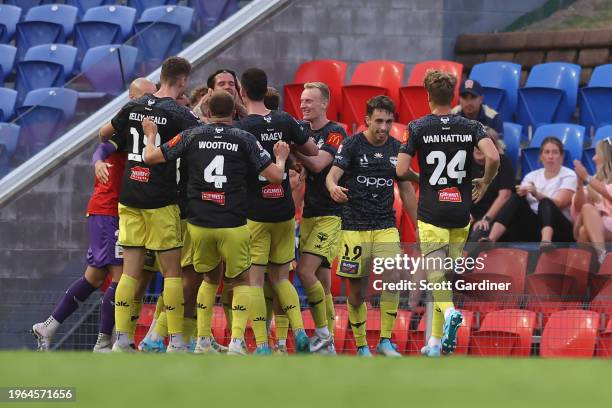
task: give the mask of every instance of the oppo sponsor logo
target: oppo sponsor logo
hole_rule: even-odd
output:
[[[374,177],[359,176],[358,175],[357,180],[359,183],[364,184],[369,187],[371,186],[375,186],[377,188],[385,187],[389,187],[393,186],[393,179],[380,178]]]

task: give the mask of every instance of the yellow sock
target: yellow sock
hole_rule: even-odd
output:
[[[130,326],[132,307],[136,290],[139,281],[125,274],[123,274],[117,286],[115,294],[115,319],[116,331],[126,334],[130,333]]]
[[[249,317],[250,319],[255,338],[257,344],[263,344],[268,342],[266,315],[266,305],[263,288],[254,286],[250,288],[251,297],[250,308],[250,313]],[[232,308],[232,312],[234,312],[234,308]],[[236,295],[234,292],[234,298]]]
[[[131,314],[130,321],[130,330],[128,334],[129,339],[132,341],[134,340],[134,336],[141,309],[142,309],[142,299],[134,299],[133,301]]]
[[[164,278],[164,302],[166,307],[166,311],[168,328],[168,332],[170,335],[177,334],[182,334],[183,328],[184,304],[182,278],[178,277],[172,278]]]
[[[434,304],[434,309],[432,321],[432,336],[441,339],[443,336],[444,314],[436,302]]]
[[[272,287],[270,283],[266,280],[263,288],[264,292],[264,296],[266,304],[266,322],[268,333],[269,331],[271,322],[273,317],[274,299],[274,292]]]
[[[352,329],[353,335],[357,346],[359,347],[367,345],[366,336],[366,328],[367,310],[367,306],[365,302],[361,303],[361,305],[355,308],[347,301],[347,309],[349,318],[349,322]]]
[[[294,334],[297,330],[303,329],[304,327],[303,321],[300,308],[299,299],[295,287],[286,279],[280,281],[274,288],[282,308],[289,319]]]
[[[159,319],[160,313],[162,313],[164,311],[165,307],[163,299],[163,293],[158,297],[155,310],[154,317],[155,320]]]
[[[285,315],[274,315],[276,330],[276,338],[277,342],[282,342],[280,343],[286,342],[288,336],[289,322],[289,318]]]
[[[234,339],[243,338],[246,326],[249,316],[249,308],[251,307],[252,293],[251,287],[247,286],[240,286],[234,287],[232,303],[232,332],[231,337]]]
[[[316,281],[316,283],[310,287],[306,288],[305,289],[311,311],[312,316],[315,323],[315,328],[320,328],[327,327],[328,325],[326,309],[325,293],[321,282]]]
[[[165,311],[162,311],[159,316],[156,322],[156,324],[154,328],[154,333],[161,338],[163,338],[167,337],[168,333],[167,320],[167,315]]]
[[[228,285],[224,285],[222,291],[221,296],[221,300],[226,320],[226,327],[231,329],[232,325],[232,291]]]
[[[328,328],[332,336],[334,335],[335,325],[335,319],[336,317],[334,304],[333,297],[331,294],[326,294],[325,298],[326,304],[326,309],[328,325]]]
[[[190,338],[195,338],[196,332],[196,327],[197,325],[196,318],[192,317],[184,317],[183,322],[183,332],[182,330],[184,341],[188,342]]]
[[[216,295],[218,289],[218,285],[212,284],[205,281],[202,281],[197,294],[197,337],[212,337],[212,330],[213,308]]]
[[[399,302],[399,293],[397,293],[386,291],[382,291],[380,299],[380,337],[390,339],[393,331],[396,319]]]

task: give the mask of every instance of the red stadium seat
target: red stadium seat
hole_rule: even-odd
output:
[[[137,346],[140,343],[148,331],[153,319],[155,312],[156,304],[142,304],[142,308],[138,319],[134,336],[134,341]]]
[[[465,310],[460,310],[464,318],[462,323],[457,332],[457,346],[454,354],[468,354],[472,328],[474,323],[475,316],[473,312]],[[425,345],[426,339],[424,339],[427,321],[424,314],[420,320],[417,330],[410,332],[408,337],[407,350],[407,354],[420,354],[421,348]]]
[[[455,96],[453,102],[455,106],[458,102],[458,95],[463,69],[463,65],[452,61],[436,60],[431,61],[426,61],[415,65],[409,78],[408,85],[399,89],[399,121],[402,123],[407,123],[430,113],[427,96],[423,83],[427,70],[432,69],[442,70],[451,73],[456,76],[458,80],[455,90]]]
[[[595,348],[600,320],[599,314],[591,311],[581,310],[568,310],[554,313],[550,318],[544,329],[541,340],[540,353],[541,357],[592,357],[594,352]]]
[[[300,107],[300,99],[304,83],[317,81],[324,82],[330,89],[331,96],[329,105],[327,111],[328,118],[335,121],[341,108],[341,88],[344,82],[347,66],[346,62],[335,60],[318,60],[303,63],[298,69],[295,76],[292,84],[285,85],[284,90],[284,110],[293,116],[301,119],[302,115]]]
[[[380,333],[380,310],[377,308],[375,309],[368,305],[368,312],[366,324],[366,338],[371,351],[374,351],[379,341]]]
[[[603,332],[599,335],[599,339],[597,349],[597,356],[605,357],[609,358],[612,357],[612,319],[609,319],[606,327]]]
[[[608,282],[598,293],[596,297],[591,301],[590,308],[592,310],[600,313],[604,313],[612,315],[612,282]]]
[[[482,269],[476,269],[461,276],[466,282],[474,283],[486,280],[496,283],[511,283],[510,290],[502,293],[498,291],[489,291],[471,292],[464,302],[463,307],[469,310],[480,312],[482,318],[486,312],[507,308],[514,309],[519,307],[521,297],[524,292],[528,258],[528,252],[520,249],[504,248],[499,248],[481,252],[478,256],[483,258],[484,265]]]
[[[214,306],[213,310],[212,333],[218,343],[227,346],[229,342],[231,334],[230,332],[231,328],[227,327],[224,311],[222,306]]]
[[[606,284],[612,280],[612,253],[609,253],[606,257],[601,265],[597,274],[591,276],[591,296],[594,297],[601,291]]]
[[[585,298],[587,291],[588,276],[590,267],[591,255],[589,251],[581,249],[567,249],[563,248],[550,251],[541,254],[534,273],[527,277],[527,292],[530,299],[536,299],[544,301],[581,301]]]
[[[549,319],[552,314],[560,311],[569,310],[581,309],[582,306],[582,302],[572,301],[544,301],[535,299],[531,299],[526,303],[525,308],[534,312],[537,314],[536,329],[542,329],[546,325]]]
[[[342,296],[342,278],[336,274],[337,269],[338,265],[338,257],[336,257],[333,262],[331,268],[331,286],[330,290],[333,297]]]
[[[365,120],[367,100],[374,96],[382,94],[387,95],[393,100],[396,106],[399,106],[399,98],[398,89],[401,85],[405,65],[399,62],[382,60],[375,60],[362,63],[357,66],[349,84],[342,88],[342,105],[340,119],[351,128],[353,124],[362,125]]]
[[[483,320],[479,330],[473,333],[472,338],[471,353],[475,355],[488,356],[529,356],[531,351],[532,339],[533,332],[536,319],[536,315],[533,311],[514,309],[506,309],[491,312],[486,315]]]
[[[352,130],[349,129],[348,125],[344,123],[338,122],[338,123],[345,131],[348,136],[352,136]]]
[[[407,310],[398,310],[397,318],[392,336],[391,341],[397,345],[398,352],[402,354],[407,354],[408,350],[408,340],[410,329],[410,324],[412,316],[412,312]]]
[[[345,341],[347,337],[348,323],[348,314],[346,304],[337,304],[333,306],[335,307],[336,317],[334,333],[335,346],[338,353],[345,353]]]

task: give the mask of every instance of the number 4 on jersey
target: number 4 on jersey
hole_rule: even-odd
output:
[[[215,188],[222,188],[224,183],[227,182],[227,177],[223,175],[224,167],[224,155],[216,155],[213,159],[209,165],[204,169],[204,178],[205,182],[210,183],[214,183]]]
[[[467,174],[464,169],[467,153],[465,150],[459,150],[453,157],[447,165],[446,160],[446,155],[443,151],[435,150],[437,151],[432,151],[427,155],[426,160],[427,164],[437,164],[429,180],[430,185],[447,185],[448,183],[447,177],[442,177],[445,167],[448,178],[456,179],[458,184],[461,184],[463,179]]]

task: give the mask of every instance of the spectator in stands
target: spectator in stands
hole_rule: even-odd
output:
[[[483,198],[478,202],[472,204],[470,213],[472,222],[469,240],[475,241],[488,236],[492,222],[497,216],[499,212],[512,195],[515,179],[515,171],[511,160],[508,156],[504,155],[504,143],[498,139],[497,133],[493,128],[486,127],[486,135],[492,140],[500,155],[500,166],[497,174],[492,183],[487,190]],[[485,166],[485,156],[478,148],[474,148],[473,154],[472,177],[477,178],[484,176]]]
[[[268,86],[266,94],[264,98],[264,103],[267,108],[271,110],[278,110],[280,105],[280,96],[279,92],[275,88]]]
[[[575,217],[574,236],[579,243],[591,243],[597,254],[599,262],[602,263],[606,255],[606,249],[605,242],[612,242],[612,139],[607,139],[599,142],[596,146],[593,159],[596,165],[596,172],[594,176],[589,175],[580,161],[574,161],[575,170],[577,177],[577,184],[572,206],[572,212]]]
[[[500,139],[503,139],[503,122],[501,117],[498,112],[483,103],[484,95],[482,87],[478,81],[467,79],[462,84],[460,88],[460,104],[452,109],[452,113],[461,115],[469,119],[480,121],[485,126],[492,128],[496,131]]]
[[[213,91],[222,89],[228,92],[234,97],[235,107],[235,112],[233,116],[233,120],[239,120],[247,116],[248,114],[243,101],[240,95],[240,83],[234,71],[225,69],[221,69],[216,71],[208,77],[207,81],[208,93],[202,99],[199,105],[201,114],[200,117],[206,124],[210,115],[208,105],[208,101]]]
[[[197,106],[201,100],[208,92],[208,86],[206,85],[201,85],[193,89],[190,95],[190,102],[191,106]]]
[[[542,143],[540,149],[540,159],[544,167],[528,173],[523,179],[520,185],[516,186],[516,191],[501,209],[492,227],[488,237],[481,240],[494,242],[503,237],[505,241],[521,241],[536,242],[540,240],[541,249],[546,250],[552,248],[552,242],[569,242],[573,241],[572,225],[570,211],[570,207],[572,196],[576,189],[576,174],[569,168],[562,166],[564,155],[563,145],[557,137],[546,137]]]

